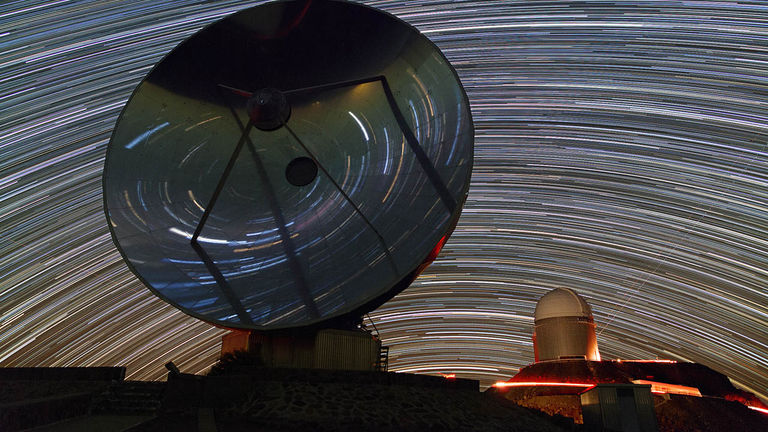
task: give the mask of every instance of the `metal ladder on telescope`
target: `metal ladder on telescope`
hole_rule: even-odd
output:
[[[379,353],[379,357],[378,361],[376,365],[376,370],[384,372],[388,371],[388,363],[389,347],[387,346],[380,345]],[[380,335],[377,328],[375,324],[368,313],[364,314],[367,317],[373,328],[373,332],[369,331],[376,340],[381,341]],[[363,324],[362,324],[365,329],[364,322]]]

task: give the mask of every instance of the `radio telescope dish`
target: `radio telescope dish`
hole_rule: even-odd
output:
[[[455,225],[468,190],[473,154],[473,127],[467,97],[451,65],[434,44],[405,22],[371,7],[340,1],[295,1],[268,3],[238,12],[199,31],[170,52],[141,82],[122,111],[108,147],[103,178],[105,210],[114,241],[131,270],[159,297],[190,315],[223,327],[266,330],[322,325],[361,316],[402,291],[435,256]]]

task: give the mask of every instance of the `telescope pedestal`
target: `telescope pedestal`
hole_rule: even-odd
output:
[[[309,368],[343,370],[386,370],[386,348],[382,350],[381,341],[365,330],[320,329],[299,331],[293,330],[264,332],[239,330],[232,331],[222,337],[222,355],[239,351],[260,355],[265,367],[280,368]]]

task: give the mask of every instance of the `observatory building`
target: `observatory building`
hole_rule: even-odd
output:
[[[534,318],[535,327],[533,337],[535,362],[554,360],[576,359],[600,361],[595,331],[595,326],[590,306],[585,300],[571,289],[563,288],[557,288],[544,295],[539,301],[535,309]]]
[[[490,391],[519,405],[541,411],[551,415],[562,415],[595,430],[674,432],[681,430],[725,430],[726,425],[733,430],[754,430],[750,425],[764,425],[763,414],[768,413],[768,406],[753,394],[734,387],[727,377],[701,364],[660,359],[644,360],[628,360],[624,359],[602,360],[598,350],[594,321],[590,305],[578,294],[569,288],[556,288],[541,297],[535,308],[533,339],[535,362],[520,369],[518,373],[507,381],[495,383]]]

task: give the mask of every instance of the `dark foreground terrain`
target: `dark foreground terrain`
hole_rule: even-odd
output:
[[[0,377],[6,391],[0,412],[0,430],[71,431],[93,430],[114,431],[202,432],[249,431],[419,431],[564,431],[581,430],[569,419],[549,415],[517,405],[513,402],[479,390],[477,381],[397,373],[255,368],[241,371],[236,370],[217,376],[170,374],[168,382],[134,382],[96,374],[70,374],[59,380],[52,376],[41,379]]]

